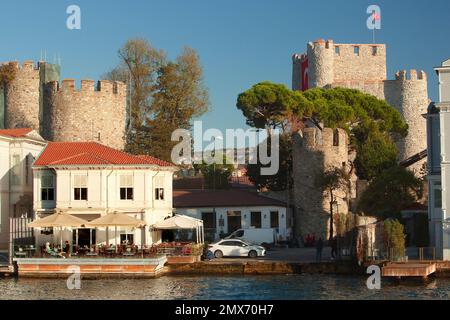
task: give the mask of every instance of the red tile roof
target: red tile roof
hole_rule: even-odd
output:
[[[149,155],[138,155],[137,157],[141,158],[141,159],[145,160],[149,163],[152,164],[156,164],[160,166],[176,166],[175,164],[159,159]]]
[[[24,137],[34,129],[28,128],[19,128],[17,129],[1,129],[0,132],[0,136],[4,136],[16,138]]]
[[[69,165],[144,165],[173,166],[173,164],[148,156],[137,156],[126,153],[106,146],[95,142],[50,142],[35,162],[35,166]]]
[[[277,206],[286,207],[286,203],[278,200],[263,196],[258,195],[257,193],[244,190],[231,189],[227,190],[185,190],[173,191],[173,207],[178,208],[214,207],[231,207],[254,206]]]

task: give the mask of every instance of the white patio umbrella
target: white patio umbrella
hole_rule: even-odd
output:
[[[116,251],[117,249],[117,227],[134,228],[141,228],[145,226],[145,222],[141,220],[136,219],[124,213],[116,212],[111,213],[96,219],[92,221],[87,224],[88,226],[97,227],[115,227],[115,239]]]
[[[186,229],[196,230],[196,235],[197,243],[203,243],[203,221],[195,218],[183,215],[176,215],[172,217],[162,221],[156,223],[152,225],[153,229],[165,230],[169,230]]]
[[[47,217],[33,221],[27,226],[34,228],[60,228],[61,247],[62,249],[62,231],[64,227],[77,228],[81,228],[85,226],[88,222],[82,219],[69,214],[58,212],[56,213],[51,215]]]

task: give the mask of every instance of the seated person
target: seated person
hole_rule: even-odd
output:
[[[67,258],[61,253],[58,253],[55,251],[50,247],[50,243],[48,241],[46,244],[46,250],[45,248],[46,253],[50,254],[52,256],[58,256],[63,258]]]
[[[64,253],[65,257],[69,257],[71,254],[71,247],[69,243],[69,241],[67,241],[65,242]]]

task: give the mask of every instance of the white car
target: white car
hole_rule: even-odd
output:
[[[225,239],[213,244],[209,245],[208,250],[212,252],[216,258],[221,258],[225,256],[244,256],[252,258],[255,258],[259,256],[265,256],[266,251],[264,247],[260,246],[254,245],[249,244],[241,240],[235,239]]]

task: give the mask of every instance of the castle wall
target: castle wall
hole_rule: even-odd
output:
[[[404,160],[426,149],[426,123],[422,116],[426,111],[429,102],[426,76],[423,71],[417,73],[414,69],[409,72],[402,71],[398,72],[395,80],[386,80],[386,46],[382,44],[336,44],[331,40],[318,40],[307,45],[307,55],[294,55],[293,62],[293,77],[292,81],[294,90],[301,89],[301,68],[299,64],[304,59],[308,59],[309,79],[309,88],[320,87],[331,88],[340,87],[357,89],[385,100],[400,112],[409,127],[408,137],[398,142],[399,154],[399,161]],[[418,173],[425,160],[415,164],[409,168]],[[359,48],[359,52],[355,52],[355,48]]]
[[[44,138],[53,141],[95,141],[123,151],[125,144],[126,88],[124,83],[118,82],[100,81],[96,90],[93,80],[82,80],[81,85],[81,90],[76,90],[74,80],[68,79],[62,81],[60,88],[58,82],[51,82],[46,85],[45,95],[44,118]]]
[[[334,75],[333,82],[346,81],[381,81],[387,79],[386,68],[386,49],[385,45],[379,44],[367,45],[369,44],[335,44],[331,50],[333,51],[334,65]],[[359,55],[355,54],[354,49],[355,47],[359,48]],[[335,51],[335,47],[339,47],[339,55]]]
[[[329,232],[329,217],[330,209],[329,207],[330,199],[328,194],[323,195],[318,189],[316,185],[316,180],[319,173],[331,168],[336,167],[340,168],[348,165],[348,138],[346,132],[341,129],[336,129],[338,145],[335,145],[334,130],[327,128],[321,130],[315,127],[311,127],[299,132],[296,136],[293,148],[293,171],[295,179],[294,190],[294,201],[296,209],[295,218],[296,223],[295,232],[296,236],[304,237],[309,234],[315,234],[317,239],[320,237],[327,239]],[[348,207],[347,200],[348,195],[346,190],[338,190],[336,199],[338,203],[337,209],[340,214],[344,214],[348,213]]]
[[[385,81],[361,81],[357,80],[351,81],[347,81],[336,81],[329,87],[332,88],[341,87],[343,88],[356,89],[361,91],[375,96],[380,99],[385,99]]]
[[[295,90],[301,90],[302,77],[301,66],[302,57],[305,57],[305,55],[299,55],[295,54],[292,58],[293,65],[292,74],[292,89]]]
[[[407,138],[401,140],[398,144],[400,161],[404,160],[415,154],[424,150],[427,148],[426,141],[426,121],[421,115],[426,113],[429,102],[427,87],[427,78],[425,72],[421,71],[419,73],[415,70],[408,71],[403,70],[396,73],[396,80],[385,81],[385,98],[387,102],[398,110],[409,127]],[[418,173],[426,160],[423,160],[408,168]]]
[[[6,128],[20,128],[29,127],[39,132],[39,107],[40,95],[39,88],[40,78],[39,69],[35,67],[32,61],[25,61],[22,66],[15,62],[11,62],[17,70],[16,77],[6,88],[6,93],[5,124]]]
[[[4,129],[5,127],[5,91],[2,85],[0,85],[0,129]]]
[[[308,67],[309,87],[323,87],[332,84],[334,79],[334,56],[333,41],[326,41],[321,39],[313,43],[309,43],[307,47],[307,54],[309,62]]]

